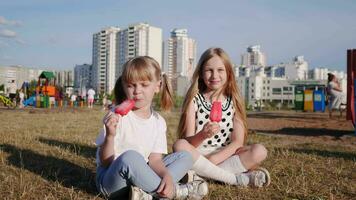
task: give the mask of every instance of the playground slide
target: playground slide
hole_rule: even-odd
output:
[[[27,106],[34,106],[35,100],[35,95],[32,96],[26,100],[25,99],[24,104],[25,108]]]

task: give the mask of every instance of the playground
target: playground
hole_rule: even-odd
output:
[[[88,101],[85,95],[82,97],[71,91],[70,93],[65,92],[66,87],[56,86],[56,78],[53,72],[43,71],[39,76],[37,81],[23,82],[21,88],[17,88],[16,98],[11,100],[9,96],[2,93],[0,95],[0,107],[6,107],[10,109],[29,107],[38,108],[63,108],[70,107],[72,108],[88,106],[89,107]],[[24,97],[24,99],[20,101],[20,91]],[[95,95],[95,91],[90,94]],[[72,86],[69,87],[72,89]]]
[[[95,147],[93,143],[101,126],[101,120],[105,112],[98,106],[93,109],[82,108],[40,109],[31,107],[13,110],[5,108],[0,108],[0,114],[3,118],[0,122],[1,129],[0,136],[0,190],[3,199],[103,199],[97,194],[94,182],[95,172]],[[269,187],[257,190],[249,188],[239,188],[213,183],[209,184],[210,194],[204,199],[353,199],[356,193],[356,176],[355,172],[356,158],[356,140],[352,123],[336,115],[330,120],[327,113],[313,112],[279,111],[271,112],[248,112],[249,137],[248,142],[265,144],[269,152],[267,160],[262,165],[270,170],[273,181]],[[168,131],[169,149],[176,137],[175,132],[178,121],[179,111],[162,115],[167,119]]]

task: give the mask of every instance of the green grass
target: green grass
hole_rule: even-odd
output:
[[[102,125],[101,120],[104,112],[99,109],[95,110],[80,109],[76,110],[12,110],[0,109],[0,191],[2,199],[101,199],[96,190],[94,181],[95,173],[95,147],[93,143]],[[271,172],[272,182],[269,187],[260,189],[242,188],[215,183],[209,185],[210,193],[205,199],[341,199],[353,199],[356,195],[356,141],[354,136],[345,135],[341,140],[332,137],[315,140],[305,136],[278,135],[272,134],[257,134],[249,135],[248,143],[263,143],[269,151],[268,159],[262,164]],[[162,115],[167,119],[168,129],[168,143],[170,147],[176,138],[175,133],[180,114],[176,112]],[[352,145],[344,145],[344,140],[350,140]]]

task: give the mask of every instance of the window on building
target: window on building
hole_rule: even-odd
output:
[[[272,94],[275,95],[280,95],[282,93],[282,89],[280,88],[272,88]]]
[[[292,91],[292,87],[283,87],[283,91]]]

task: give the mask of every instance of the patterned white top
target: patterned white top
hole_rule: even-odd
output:
[[[205,155],[213,153],[223,147],[231,143],[231,134],[233,130],[233,123],[234,111],[232,99],[231,97],[227,97],[222,103],[222,119],[219,123],[220,127],[220,131],[211,137],[206,139],[198,146],[198,150],[201,154]],[[195,109],[196,116],[195,125],[195,133],[200,132],[205,124],[210,121],[209,117],[212,104],[211,102],[206,101],[205,97],[199,93],[194,97],[193,101]]]

